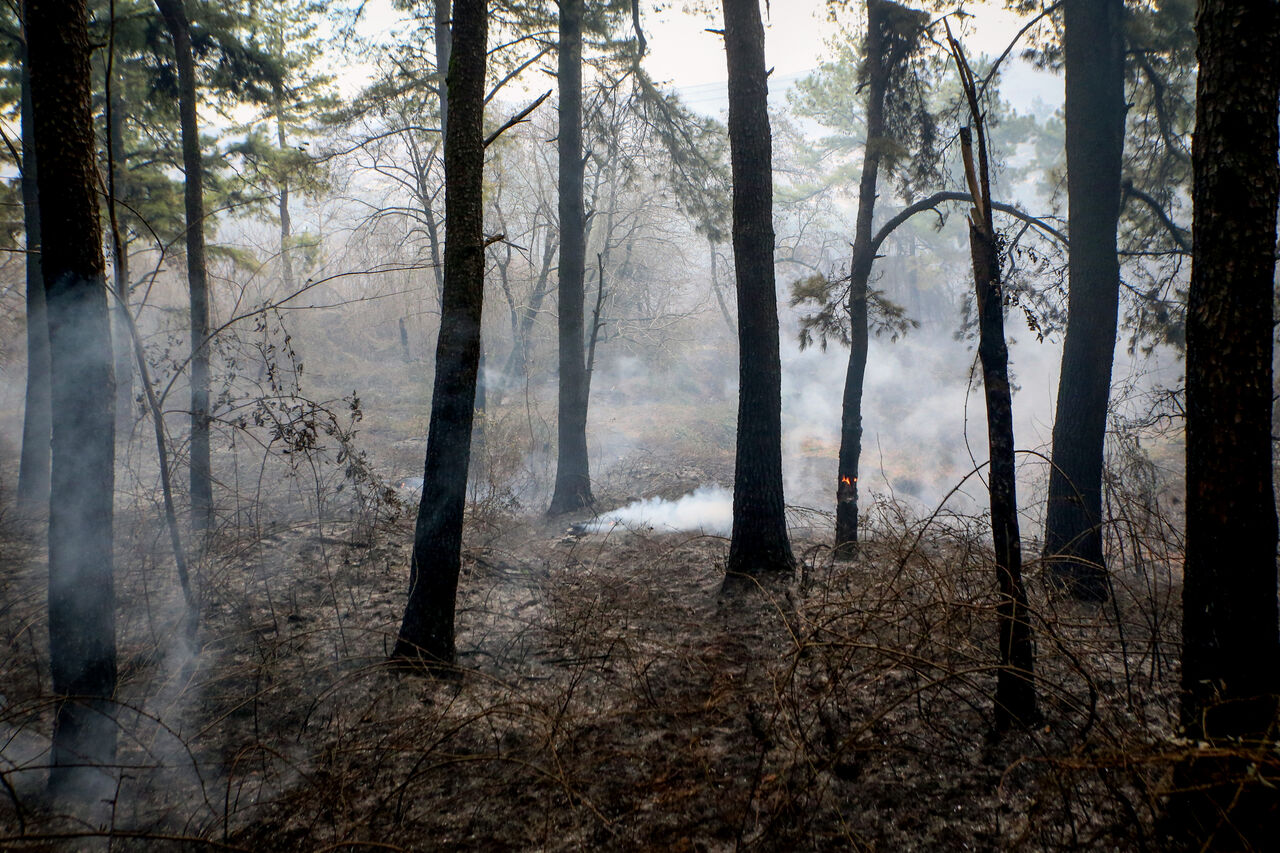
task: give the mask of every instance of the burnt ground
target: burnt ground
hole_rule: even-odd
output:
[[[1159,848],[1153,822],[1175,757],[1176,548],[1156,535],[1117,558],[1117,600],[1101,607],[1064,601],[1041,586],[1035,564],[1028,567],[1036,622],[1041,721],[998,738],[990,730],[995,640],[992,569],[980,519],[946,516],[922,522],[885,503],[868,513],[872,535],[856,562],[832,562],[811,514],[796,517],[800,573],[730,597],[719,594],[728,541],[713,536],[645,531],[571,536],[565,520],[520,517],[481,502],[470,518],[459,599],[459,677],[436,680],[394,672],[384,665],[403,607],[412,521],[404,510],[387,517],[244,528],[213,543],[202,564],[203,616],[194,651],[184,647],[162,531],[144,516],[124,519],[120,545],[121,775],[97,809],[39,798],[49,723],[41,550],[7,531],[0,559],[2,657],[0,849],[484,850],[657,849],[1075,850]],[[675,465],[639,460],[628,491],[644,495],[688,490]],[[689,469],[683,479],[704,482],[715,474]]]

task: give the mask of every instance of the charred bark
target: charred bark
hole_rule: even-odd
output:
[[[1069,307],[1057,400],[1045,535],[1045,557],[1052,576],[1078,599],[1104,601],[1108,593],[1102,537],[1102,474],[1106,423],[1116,331],[1120,279],[1117,244],[1125,115],[1124,83],[1123,4],[1120,0],[1069,0],[1064,4],[1065,101],[1069,220]]]
[[[1019,522],[1017,514],[1015,451],[1011,395],[1008,373],[1008,351],[1004,328],[1004,305],[998,240],[993,221],[987,140],[975,80],[958,43],[952,38],[948,28],[948,37],[961,77],[975,131],[963,126],[959,133],[967,183],[974,201],[969,230],[979,331],[979,357],[982,369],[988,428],[990,509],[996,570],[999,659],[995,697],[994,729],[998,732],[1032,723],[1037,717],[1034,677],[1034,658],[1026,592],[1023,581]],[[977,144],[976,163],[973,135]]]
[[[1170,808],[1198,849],[1267,849],[1280,837],[1274,782],[1265,782],[1267,763],[1252,754],[1274,755],[1280,675],[1277,604],[1277,528],[1272,465],[1272,347],[1277,203],[1280,199],[1280,171],[1277,167],[1277,104],[1280,92],[1280,4],[1201,0],[1197,21],[1199,69],[1193,157],[1193,260],[1187,317],[1187,525],[1183,596],[1182,723],[1189,738],[1215,747],[1180,769],[1182,794]]]
[[[867,0],[868,32],[866,43],[867,83],[867,128],[859,190],[859,202],[851,262],[848,309],[850,320],[850,350],[844,390],[840,448],[838,461],[835,552],[837,556],[851,557],[857,554],[858,530],[858,482],[862,435],[862,399],[869,340],[868,307],[868,285],[874,259],[871,243],[878,175],[884,148],[882,141],[885,134],[885,101],[890,71],[886,54],[885,19],[888,4],[879,0]]]
[[[560,0],[558,87],[560,99],[558,141],[559,167],[558,188],[561,239],[559,277],[559,327],[558,451],[556,480],[549,513],[558,514],[589,506],[593,502],[586,435],[588,396],[584,348],[585,322],[584,311],[585,287],[586,225],[583,193],[585,164],[582,142],[582,34],[583,0]]]
[[[451,117],[445,142],[446,208],[445,284],[422,493],[415,528],[408,602],[393,657],[429,669],[449,669],[455,662],[454,616],[480,352],[484,273],[482,182],[484,150],[482,128],[486,49],[486,0],[455,0],[453,18],[453,50],[447,74]]]
[[[190,26],[182,0],[155,0],[173,42],[179,83],[179,110],[184,179],[185,232],[191,327],[191,355],[190,368],[191,402],[190,479],[192,525],[198,530],[210,526],[212,513],[212,486],[209,407],[210,385],[207,339],[209,331],[209,307],[205,252],[203,181],[203,171],[198,130],[196,85]]]
[[[767,108],[767,73],[764,61],[764,33],[758,0],[722,0],[728,75],[729,114],[728,127],[731,146],[733,238],[738,306],[739,364],[739,394],[732,533],[728,566],[729,579],[768,572],[794,570],[795,564],[786,527],[781,454],[781,376],[772,215],[772,140]]]
[[[41,164],[38,180],[42,260],[49,328],[53,422],[49,543],[49,616],[50,660],[56,704],[49,786],[56,795],[95,797],[115,761],[116,747],[113,696],[116,685],[116,661],[112,534],[113,527],[114,443],[112,355],[100,221],[96,194],[97,178],[90,91],[90,44],[84,0],[27,0],[26,11],[36,161]]]

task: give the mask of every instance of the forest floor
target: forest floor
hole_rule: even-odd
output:
[[[459,677],[435,680],[395,672],[383,664],[402,616],[412,521],[407,511],[376,521],[270,525],[215,541],[202,562],[203,615],[193,648],[184,643],[162,534],[152,521],[124,516],[120,535],[120,764],[115,791],[95,808],[46,802],[39,795],[50,727],[41,548],[8,529],[0,553],[0,849],[475,850],[727,850],[732,849],[1051,850],[1159,848],[1153,824],[1175,752],[1178,573],[1173,548],[1146,540],[1117,559],[1114,600],[1098,607],[1052,595],[1030,565],[1041,716],[1034,725],[996,737],[991,731],[996,641],[992,569],[981,520],[950,515],[921,521],[883,503],[867,512],[870,536],[856,561],[834,562],[809,517],[794,517],[800,572],[745,594],[720,594],[728,542],[717,536],[636,530],[573,536],[567,519],[522,518],[484,505],[470,515],[459,598]],[[725,473],[643,457],[630,468],[623,495],[678,495]]]

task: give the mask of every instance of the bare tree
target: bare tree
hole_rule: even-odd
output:
[[[969,229],[979,329],[979,351],[987,413],[991,520],[998,586],[999,662],[995,700],[995,728],[997,732],[1032,722],[1036,715],[1033,651],[1026,593],[1022,578],[1020,532],[1017,512],[1015,454],[1011,393],[1008,371],[1008,350],[1004,328],[1004,296],[998,240],[993,221],[987,139],[977,84],[961,49],[948,30],[948,37],[967,99],[973,127],[961,127],[960,137],[966,177],[974,203],[970,214]],[[976,134],[976,158],[973,138]]]

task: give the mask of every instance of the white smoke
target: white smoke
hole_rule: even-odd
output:
[[[608,532],[619,527],[635,531],[651,530],[657,532],[699,531],[710,534],[728,536],[732,529],[732,493],[720,485],[706,485],[674,501],[654,498],[636,501],[626,506],[606,513],[582,525],[585,532],[594,533]]]

